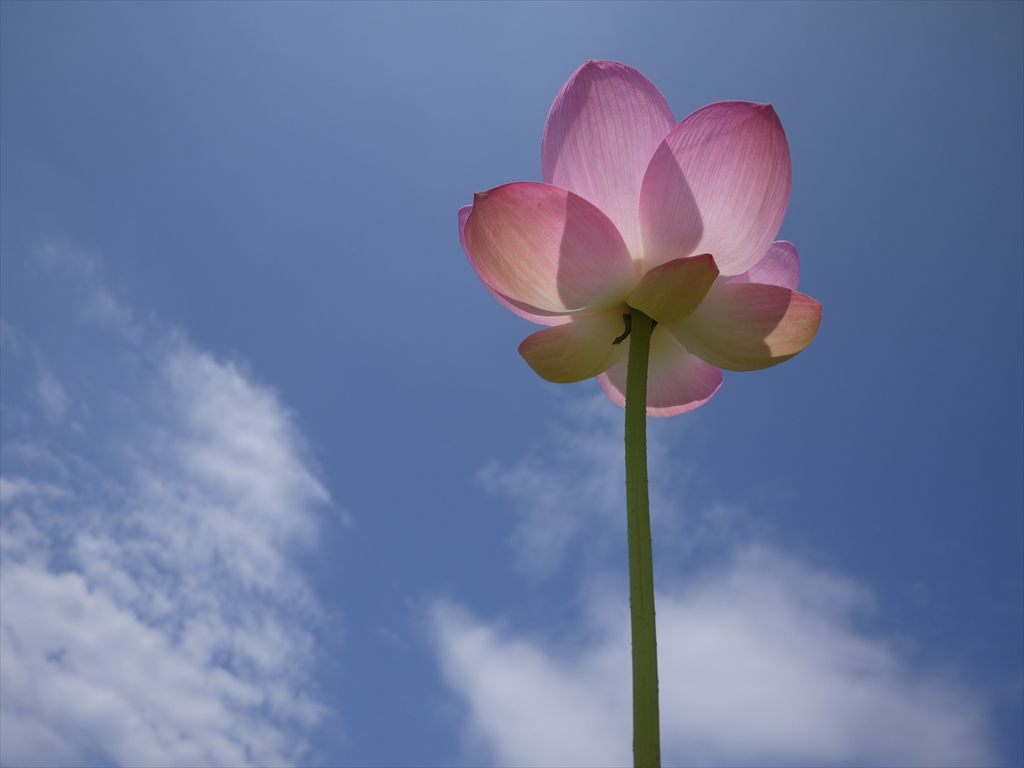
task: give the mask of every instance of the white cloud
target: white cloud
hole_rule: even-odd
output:
[[[106,383],[107,409],[94,401],[86,439],[61,433],[53,415],[68,408],[61,398],[36,400],[53,428],[44,437],[32,429],[3,445],[0,643],[0,763],[23,765],[243,765],[295,763],[307,753],[303,737],[326,713],[312,685],[313,633],[321,611],[292,560],[294,553],[317,543],[317,510],[329,500],[305,458],[302,438],[278,397],[233,364],[219,361],[170,332],[142,331],[96,282],[88,268],[79,266],[86,279],[86,310],[96,318],[96,296],[105,296],[102,326],[117,331],[120,353],[135,359],[144,376]],[[14,331],[4,323],[5,351]]]
[[[71,401],[58,379],[48,372],[44,372],[39,378],[37,385],[37,392],[42,409],[49,420],[55,423],[61,421],[71,405]]]
[[[515,466],[506,468],[492,461],[481,470],[480,478],[485,490],[513,501],[519,517],[512,539],[518,567],[531,578],[545,578],[559,568],[576,544],[593,563],[607,553],[609,547],[617,549],[625,532],[624,504],[625,498],[621,410],[609,407],[604,395],[569,405],[571,428],[557,427],[553,428],[552,455],[537,453]],[[649,435],[648,452],[652,475],[659,473],[669,477],[670,469],[662,466],[667,462],[668,444],[658,431]],[[666,487],[651,485],[651,503],[654,516],[667,506]]]
[[[667,765],[995,765],[983,700],[966,685],[937,673],[917,670],[890,640],[861,630],[858,621],[873,610],[870,592],[848,579],[808,565],[779,548],[759,541],[735,510],[717,508],[686,521],[688,534],[719,550],[715,563],[658,586],[658,623],[663,755]],[[480,618],[451,602],[438,602],[431,611],[434,639],[444,678],[466,705],[465,736],[470,749],[499,765],[622,765],[631,763],[630,654],[628,603],[624,575],[595,560],[582,576],[584,615],[581,636],[569,641],[540,637]],[[484,476],[491,488],[508,493],[524,517],[516,546],[536,547],[547,566],[571,545],[572,536],[594,542],[592,527],[604,520],[605,529],[619,527],[611,516],[581,507],[606,503],[599,490],[612,474],[608,456],[621,460],[618,436],[586,420],[549,462],[531,461],[507,471],[492,465]],[[554,528],[542,519],[546,513],[576,518]],[[661,529],[671,527],[663,508]],[[661,488],[659,504],[666,505],[668,494]],[[531,541],[529,527],[539,527]]]
[[[8,477],[0,476],[0,506],[10,504],[20,497],[44,497],[59,498],[67,495],[63,489],[48,483],[37,483],[22,477]]]
[[[435,605],[432,616],[442,671],[448,684],[464,699],[468,707],[466,736],[469,747],[490,757],[496,765],[577,766],[620,766],[632,763],[629,750],[629,661],[614,644],[585,648],[567,659],[534,640],[514,637],[497,625],[484,623],[453,603],[441,602]]]
[[[51,243],[39,250],[38,257],[41,262],[75,284],[80,296],[80,309],[83,320],[116,333],[124,340],[136,344],[153,343],[157,340],[151,335],[147,340],[146,329],[136,319],[132,308],[118,301],[103,283],[101,260],[59,243]]]

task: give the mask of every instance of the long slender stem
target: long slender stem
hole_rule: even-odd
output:
[[[638,309],[632,309],[626,392],[625,451],[632,649],[634,740],[634,767],[656,768],[661,766],[656,635],[652,554],[647,470],[646,416],[648,365],[653,320]]]

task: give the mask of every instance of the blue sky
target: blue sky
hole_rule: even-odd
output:
[[[678,119],[715,100],[772,102],[788,135],[794,188],[781,234],[801,251],[802,289],[825,307],[819,336],[798,358],[764,372],[729,375],[712,401],[690,414],[649,422],[665,756],[668,763],[712,765],[1018,765],[1024,762],[1024,273],[1024,4],[867,4],[4,4],[0,5],[0,385],[0,591],[0,760],[3,764],[616,765],[629,759],[628,642],[620,412],[592,381],[562,387],[537,379],[515,350],[535,327],[499,306],[482,287],[459,248],[455,214],[477,191],[539,176],[540,130],[558,88],[587,59],[614,59],[638,68],[662,90]]]

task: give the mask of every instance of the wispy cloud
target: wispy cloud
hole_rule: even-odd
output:
[[[70,399],[58,379],[48,372],[44,372],[39,378],[37,386],[37,391],[41,407],[48,419],[52,422],[58,422],[62,420],[70,405]]]
[[[519,517],[511,541],[519,570],[530,579],[541,579],[551,576],[573,553],[581,553],[592,568],[612,551],[617,555],[625,530],[625,488],[621,413],[611,408],[603,397],[568,404],[568,425],[552,426],[552,443],[512,467],[492,461],[480,470],[480,479],[485,489],[497,497],[511,501]],[[649,458],[653,475],[668,462],[669,443],[661,433],[653,433],[649,442]],[[653,514],[657,515],[669,505],[667,498],[670,488],[658,485],[651,488]],[[675,477],[677,471],[664,467],[663,475]]]
[[[714,765],[986,765],[998,763],[989,738],[984,701],[967,685],[937,672],[917,669],[889,639],[864,631],[861,619],[875,611],[869,591],[847,578],[809,565],[765,539],[740,511],[713,504],[706,512],[677,515],[675,535],[685,532],[700,564],[681,574],[659,573],[658,617],[663,749],[667,764]],[[449,600],[433,605],[432,623],[439,662],[446,681],[466,705],[466,744],[498,765],[624,765],[631,761],[628,597],[623,573],[594,558],[580,570],[583,632],[571,641],[514,629],[499,619],[483,619]],[[621,475],[611,462],[621,463],[621,438],[584,408],[547,461],[535,458],[508,469],[492,464],[483,475],[489,487],[508,496],[522,516],[514,544],[521,560],[548,572],[578,540],[591,544],[623,527],[605,506],[621,504]],[[662,530],[672,536],[673,489],[656,489]],[[657,462],[663,461],[665,447],[655,440]],[[545,518],[550,515],[562,518],[555,526]]]
[[[172,329],[144,326],[102,286],[90,261],[50,249],[47,258],[67,267],[81,281],[82,309],[94,333],[110,336],[120,361],[97,359],[92,376],[105,375],[101,386],[39,385],[35,398],[3,403],[5,415],[23,411],[2,447],[0,613],[0,759],[5,764],[237,765],[284,764],[300,761],[306,749],[303,737],[326,713],[310,680],[315,657],[313,634],[322,612],[293,561],[294,554],[317,543],[317,510],[329,497],[310,467],[300,434],[278,397],[233,363],[220,361],[191,344]],[[4,366],[29,365],[30,340],[4,322]],[[59,422],[70,412],[88,415],[77,432],[63,431]],[[124,358],[134,362],[135,375],[118,377]],[[34,406],[44,415],[40,421],[26,412]]]
[[[506,467],[492,461],[480,471],[480,481],[493,495],[511,500],[519,514],[512,541],[519,569],[532,578],[543,578],[550,575],[562,565],[570,550],[583,538],[606,537],[615,527],[614,523],[624,502],[624,474],[619,457],[622,451],[612,438],[614,428],[596,402],[573,404],[575,418],[588,426],[585,431],[555,428],[554,457],[543,454],[532,455],[516,466]],[[602,542],[592,542],[591,551],[600,551]]]

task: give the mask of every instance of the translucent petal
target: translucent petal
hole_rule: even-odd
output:
[[[523,311],[534,315],[561,314],[610,308],[621,303],[636,282],[632,261],[619,233],[609,219],[593,205],[577,195],[555,186],[530,182],[520,182],[502,186],[476,195],[464,228],[466,248],[471,264],[486,285]]]
[[[718,281],[712,288],[696,311],[684,319],[666,326],[687,349],[708,363],[728,370],[745,371],[761,369],[778,364],[802,351],[814,338],[820,323],[821,305],[809,296],[778,286],[753,283],[735,283]]]
[[[656,149],[676,123],[667,101],[654,85],[635,69],[615,62],[589,61],[572,75],[556,97],[546,122],[542,141],[541,158],[543,180],[579,194],[600,208],[618,228],[631,252],[638,261],[642,252],[638,214],[640,187],[649,163]]]
[[[519,352],[534,371],[544,379],[557,383],[571,383],[596,376],[615,364],[625,353],[627,345],[614,343],[625,331],[624,315],[628,315],[628,308],[622,306],[617,310],[574,316],[569,323],[541,330],[526,338],[519,347]]]
[[[727,276],[744,273],[766,254],[782,223],[791,189],[791,170],[788,146],[782,126],[771,106],[740,102],[721,102],[699,109],[674,128],[655,152],[643,181],[640,197],[640,218],[644,252],[643,265],[645,271],[670,260],[698,253],[712,253],[721,273]]]
[[[648,376],[647,415],[653,417],[668,417],[692,410],[707,402],[719,390],[723,379],[721,370],[704,362],[684,349],[662,326],[658,326],[652,334]],[[598,381],[610,399],[624,408],[625,400],[628,355],[598,377]]]

